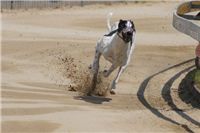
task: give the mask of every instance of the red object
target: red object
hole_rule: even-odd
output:
[[[196,48],[195,53],[197,57],[200,57],[200,42],[199,44]]]

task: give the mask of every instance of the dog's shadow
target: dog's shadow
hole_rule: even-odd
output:
[[[74,96],[74,99],[79,100],[83,100],[83,101],[95,104],[103,104],[105,102],[109,102],[113,99],[104,97],[96,96]]]

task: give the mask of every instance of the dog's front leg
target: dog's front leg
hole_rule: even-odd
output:
[[[116,77],[113,81],[111,86],[111,90],[116,88],[116,84],[118,83],[120,75],[122,74],[128,65],[130,61],[131,56],[134,49],[135,45],[132,44],[132,45],[129,55],[128,53],[128,58],[123,66],[120,67],[118,73]]]
[[[94,71],[92,79],[91,88],[87,95],[91,95],[91,93],[95,90],[96,86],[98,73],[99,69],[99,62],[101,54],[100,52],[96,50],[95,54],[95,58],[93,64],[93,71]]]
[[[91,66],[87,67],[92,70],[92,73],[95,73],[95,69],[97,68],[94,68],[98,66],[95,66],[99,63],[97,63],[99,59],[101,54],[100,54],[99,50],[99,46],[102,44],[98,41],[96,45],[95,52],[95,54],[92,64],[89,65]]]
[[[115,78],[112,83],[110,92],[114,91],[111,89],[115,89],[116,88],[116,84],[117,84],[121,75],[124,70],[125,70],[126,66],[121,66],[123,67],[120,67],[116,77]]]
[[[95,73],[95,69],[97,68],[95,68],[98,61],[98,53],[99,53],[97,49],[95,50],[95,54],[92,64],[89,65],[91,66],[87,67],[92,70],[92,73]]]

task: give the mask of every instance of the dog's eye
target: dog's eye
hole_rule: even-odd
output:
[[[119,25],[119,28],[123,29],[124,27],[125,29],[125,25],[123,23]]]

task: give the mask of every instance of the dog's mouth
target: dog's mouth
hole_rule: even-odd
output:
[[[125,32],[127,33],[122,32],[122,36],[124,41],[126,42],[130,42],[132,40],[133,32]]]

